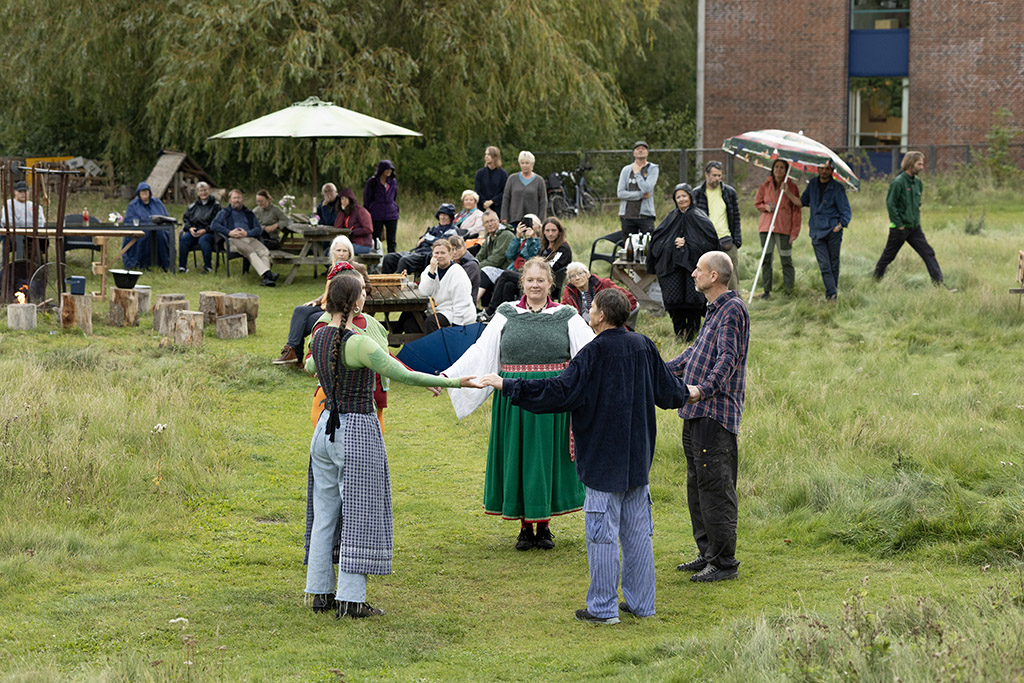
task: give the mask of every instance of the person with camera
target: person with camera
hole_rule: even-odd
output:
[[[507,301],[514,301],[518,296],[518,287],[523,265],[526,261],[539,254],[541,247],[540,239],[536,235],[534,224],[538,225],[542,222],[536,215],[526,214],[516,227],[515,237],[511,241],[505,252],[506,260],[510,261],[510,265],[498,277],[494,284],[490,301],[486,309],[479,314],[478,321],[487,322],[493,317],[498,306]]]

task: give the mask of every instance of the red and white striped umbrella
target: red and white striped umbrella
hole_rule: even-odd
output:
[[[834,178],[855,191],[859,190],[860,180],[843,160],[828,147],[810,138],[798,133],[775,129],[766,129],[749,132],[727,139],[723,143],[723,149],[741,159],[770,171],[773,163],[776,159],[782,159],[790,163],[791,170],[814,174],[818,173],[818,167],[828,161],[832,163]]]

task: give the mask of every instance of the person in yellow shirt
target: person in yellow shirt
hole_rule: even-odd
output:
[[[732,273],[728,284],[729,289],[739,291],[738,250],[742,243],[738,197],[734,188],[723,182],[723,167],[720,161],[710,161],[704,167],[704,181],[693,190],[694,204],[708,215],[715,227],[719,240],[719,249],[728,255],[733,265]]]

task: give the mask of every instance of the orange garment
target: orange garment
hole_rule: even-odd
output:
[[[793,204],[791,200],[783,193],[781,202],[772,232],[788,235],[791,240],[795,239],[801,231],[802,212],[801,208]],[[773,212],[769,211],[769,206],[778,203],[779,193],[774,184],[773,178],[769,177],[758,189],[755,196],[755,207],[760,213],[759,232],[768,232],[772,221]],[[794,196],[800,196],[797,186],[792,180],[786,180],[787,187]]]

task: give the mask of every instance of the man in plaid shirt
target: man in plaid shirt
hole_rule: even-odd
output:
[[[684,421],[682,439],[687,465],[687,497],[694,537],[698,550],[697,558],[676,567],[680,571],[696,572],[690,578],[696,582],[710,582],[737,578],[739,562],[735,558],[737,518],[737,437],[745,394],[746,365],[749,336],[749,316],[740,296],[728,287],[733,268],[729,256],[720,251],[711,251],[702,256],[692,274],[696,289],[704,294],[709,302],[704,322],[696,341],[679,356],[668,364],[670,369],[687,384],[690,395],[686,405],[678,410]]]

